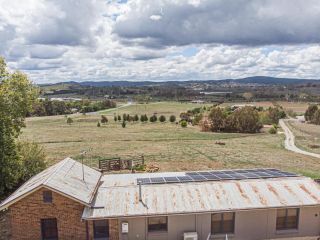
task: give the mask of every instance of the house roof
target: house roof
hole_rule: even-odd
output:
[[[99,180],[101,176],[100,172],[95,170],[76,161],[70,158],[67,158],[50,167],[36,175],[30,179],[24,184],[19,188],[9,197],[0,204],[0,210],[4,209],[8,207],[12,204],[29,194],[41,188],[41,187],[45,187],[68,197],[85,205],[89,205],[95,193],[96,188],[98,185]],[[83,180],[83,176],[82,169],[84,172],[84,182]]]
[[[231,180],[164,184],[142,185],[142,197],[143,203],[139,202],[139,187],[137,184],[137,179],[143,177],[172,176],[182,176],[186,174],[181,172],[179,173],[128,174],[114,175],[106,175],[101,178],[101,183],[91,207],[86,207],[83,214],[83,219],[91,219],[139,216],[181,214],[227,211],[270,208],[309,206],[320,205],[320,185],[311,179],[306,177],[287,177],[262,179]]]

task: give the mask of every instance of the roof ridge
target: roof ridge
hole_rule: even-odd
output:
[[[71,160],[70,159],[74,161],[74,160],[68,157],[69,158],[65,158],[65,159],[58,163],[56,164],[58,164],[61,163],[61,164],[61,166],[57,167],[58,168],[54,170],[42,184],[45,185],[49,182],[49,181],[58,171],[59,170],[67,163],[67,160]],[[62,164],[61,162],[62,162],[63,162]]]

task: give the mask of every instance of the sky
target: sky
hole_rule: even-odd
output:
[[[314,0],[127,0],[0,0],[0,55],[5,58],[11,70],[20,70],[28,74],[35,83],[51,83],[69,81],[115,81],[122,80],[135,81],[200,80],[234,78],[257,76],[320,79],[320,0]]]

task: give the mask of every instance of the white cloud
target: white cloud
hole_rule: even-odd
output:
[[[40,83],[75,80],[79,81],[90,80],[180,80],[236,78],[257,75],[284,77],[319,78],[320,70],[320,35],[318,30],[320,26],[320,3],[315,0],[306,1],[298,0],[241,0],[237,1],[229,0],[132,0],[122,3],[116,0],[85,0],[81,1],[69,0],[23,0],[0,0],[0,55],[4,55],[12,69],[21,69],[28,73],[33,80]],[[191,47],[198,50],[188,52]]]

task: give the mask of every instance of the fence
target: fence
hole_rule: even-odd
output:
[[[103,172],[111,171],[115,171],[126,170],[124,169],[130,170],[139,165],[144,165],[144,157],[142,154],[142,156],[130,158],[131,159],[121,159],[120,157],[110,158],[103,159],[99,160],[99,169]]]

